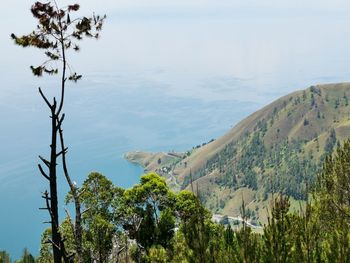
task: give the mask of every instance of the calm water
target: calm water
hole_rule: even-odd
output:
[[[88,76],[83,82],[70,88],[67,94],[65,127],[66,143],[69,147],[69,164],[71,176],[80,185],[91,171],[98,171],[105,175],[117,185],[124,187],[129,187],[138,182],[143,169],[125,161],[122,157],[123,153],[132,150],[161,151],[184,151],[194,146],[218,137],[227,131],[236,123],[265,104],[264,99],[279,97],[277,93],[262,95],[262,103],[252,102],[244,102],[234,99],[235,88],[225,96],[208,99],[174,95],[163,91],[160,83],[142,79],[130,82],[119,76]],[[45,227],[42,223],[48,219],[47,213],[38,210],[43,204],[39,194],[47,189],[46,181],[38,174],[36,167],[38,154],[48,156],[49,126],[48,112],[34,90],[29,87],[27,93],[9,94],[7,99],[0,104],[0,117],[6,125],[2,126],[0,161],[1,178],[0,191],[0,205],[1,209],[0,226],[0,248],[8,251],[17,258],[24,247],[28,247],[34,254],[38,254],[40,236]],[[59,179],[59,191],[61,198],[60,208],[62,214],[64,206],[62,200],[68,189],[64,180]]]
[[[192,98],[184,98],[168,95],[160,91],[161,84],[143,79],[130,82],[118,76],[92,76],[70,89],[67,95],[66,108],[67,118],[65,123],[66,143],[69,147],[69,167],[74,180],[81,184],[90,171],[98,171],[107,176],[116,184],[123,187],[129,187],[138,182],[143,169],[122,159],[122,153],[136,149],[154,151],[185,150],[195,145],[219,136],[241,117],[256,108],[257,104],[223,100],[209,101]],[[0,248],[8,250],[12,255],[19,256],[23,248],[28,247],[33,253],[38,254],[40,236],[45,227],[42,223],[48,219],[47,213],[38,210],[43,204],[39,194],[46,189],[45,181],[36,170],[37,154],[48,154],[49,132],[48,112],[33,89],[29,87],[25,93],[18,93],[8,90],[7,99],[2,100],[0,106],[0,117],[3,121],[0,143],[1,147],[0,160],[1,179],[0,190],[0,205],[1,209],[0,226]],[[61,201],[68,189],[64,180],[59,180]],[[60,205],[61,213],[64,207],[62,201]]]

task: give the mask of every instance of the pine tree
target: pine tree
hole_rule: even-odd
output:
[[[291,225],[291,219],[288,214],[290,205],[289,198],[279,194],[273,201],[271,215],[268,219],[268,225],[265,226],[263,240],[264,240],[263,257],[263,262],[280,263],[286,262],[290,258],[292,245],[291,241],[291,234],[292,230]]]
[[[5,251],[0,251],[0,263],[9,263],[11,262],[10,255]]]
[[[19,37],[14,34],[10,34],[16,45],[24,47],[33,47],[42,50],[47,58],[43,64],[30,67],[34,76],[53,75],[60,74],[59,94],[50,101],[45,95],[41,88],[39,88],[39,94],[45,102],[49,109],[51,114],[51,132],[50,155],[48,159],[38,156],[49,172],[45,171],[41,164],[37,165],[42,176],[49,181],[49,191],[45,191],[42,197],[45,201],[45,206],[43,209],[48,210],[50,217],[50,222],[52,230],[52,238],[48,239],[52,243],[54,263],[61,263],[63,257],[65,262],[71,262],[73,254],[68,255],[63,243],[59,228],[58,194],[57,191],[57,161],[60,156],[62,159],[62,166],[65,176],[75,200],[76,210],[75,234],[76,240],[76,253],[78,258],[78,262],[82,263],[82,230],[80,225],[81,217],[79,200],[77,194],[77,189],[70,178],[66,162],[67,149],[64,143],[63,131],[62,124],[65,117],[64,110],[65,93],[67,80],[76,82],[83,77],[75,72],[68,72],[71,67],[68,65],[67,51],[71,49],[75,51],[79,51],[79,45],[75,42],[86,37],[98,38],[105,17],[96,16],[70,19],[74,12],[79,10],[80,6],[76,4],[69,5],[64,8],[59,8],[57,2],[55,0],[46,2],[36,2],[31,6],[31,11],[38,24],[35,30],[29,34]],[[61,65],[61,71],[57,66]]]
[[[28,250],[28,249],[25,248],[22,255],[21,259],[15,262],[16,263],[35,263],[35,259],[30,253]]]
[[[322,171],[319,175],[318,180],[317,195],[316,193],[317,200],[316,200],[321,212],[320,217],[323,232],[326,237],[326,243],[329,248],[326,253],[327,259],[331,262],[349,262],[350,256],[349,230],[347,226],[350,224],[350,161],[350,140],[347,140],[342,147],[338,148],[335,153],[334,156],[330,155],[326,158]]]

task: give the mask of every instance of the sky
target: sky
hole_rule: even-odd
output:
[[[127,147],[143,147],[148,150],[167,149],[177,145],[180,150],[207,141],[224,133],[242,118],[281,96],[314,84],[350,81],[350,0],[174,0],[81,0],[81,13],[89,16],[92,12],[108,15],[99,41],[87,40],[81,43],[82,50],[76,54],[69,54],[70,62],[78,73],[83,73],[85,79],[78,85],[70,85],[69,90],[67,126],[68,138],[73,156],[79,156],[79,160],[75,160],[75,168],[85,176],[89,165],[107,165],[114,172],[114,161],[123,166],[123,161],[114,159],[114,151],[120,153],[131,150]],[[40,64],[44,58],[40,52],[29,48],[24,49],[14,45],[10,38],[12,32],[19,35],[29,33],[35,26],[35,22],[29,10],[33,0],[6,1],[1,5],[0,30],[0,75],[1,79],[0,96],[0,206],[12,208],[12,202],[26,207],[21,208],[28,212],[28,219],[37,219],[38,194],[43,188],[35,174],[37,153],[47,150],[47,110],[36,93],[36,87],[41,86],[51,93],[54,80],[33,78],[28,66]],[[37,250],[38,230],[25,228],[21,216],[16,217],[16,239],[11,236],[15,232],[2,227],[13,222],[15,216],[9,211],[7,216],[0,216],[0,245],[17,255],[27,243],[32,250]],[[90,128],[82,130],[75,128],[77,119],[81,126]],[[65,5],[71,1],[61,0],[60,4]],[[24,233],[21,243],[15,242]],[[42,227],[39,221],[35,221],[38,229]],[[94,152],[94,159],[86,153]],[[13,243],[6,243],[12,237]],[[27,204],[29,200],[37,203]]]
[[[257,79],[263,74],[288,75],[307,70],[310,75],[316,75],[318,65],[326,65],[325,59],[337,59],[348,44],[348,39],[345,34],[349,33],[347,15],[350,8],[350,2],[338,0],[329,1],[323,0],[295,1],[297,0],[275,1],[270,0],[264,1],[243,0],[229,1],[194,0],[160,1],[135,0],[99,1],[85,0],[80,11],[89,15],[92,11],[102,14],[108,14],[105,29],[98,44],[93,41],[84,42],[82,52],[73,58],[73,64],[78,65],[81,71],[93,74],[121,71],[132,73],[149,71],[177,73],[176,79],[188,82],[187,76],[192,79],[210,75],[232,78]],[[5,75],[14,77],[20,71],[22,77],[31,78],[26,66],[42,59],[39,53],[34,51],[21,50],[8,41],[10,33],[15,32],[19,34],[29,32],[35,25],[29,10],[32,1],[26,0],[7,1],[4,7],[0,25],[0,36],[2,40],[0,55],[7,63],[0,71]],[[291,89],[302,88],[293,86],[293,80],[290,82]],[[59,3],[63,5],[71,2],[64,0]],[[264,89],[257,82],[256,89]],[[247,96],[243,99],[259,99]],[[304,81],[306,86],[312,81]],[[309,61],[304,57],[310,57]],[[19,68],[19,64],[24,66]]]

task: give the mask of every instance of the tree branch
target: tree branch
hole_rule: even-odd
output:
[[[75,240],[76,238],[76,236],[74,224],[73,225],[72,220],[69,212],[65,207],[64,209],[65,211],[70,224],[71,230],[73,234],[74,238]]]
[[[57,124],[58,129],[62,130],[63,133],[63,130],[61,128],[63,121],[65,117],[65,116],[64,112],[61,117],[62,118],[59,118],[57,122],[58,122],[58,126]],[[62,150],[64,148],[63,146]]]
[[[65,148],[55,155],[58,157],[62,154],[64,153],[65,155],[68,151],[68,147]]]
[[[50,168],[51,164],[48,160],[39,155],[39,159],[49,168]]]
[[[65,94],[66,73],[66,53],[65,55],[66,50],[64,41],[64,37],[63,33],[62,24],[61,18],[59,18],[58,23],[60,27],[60,38],[61,48],[63,63],[62,70],[61,89],[61,98],[59,106],[57,113],[60,114],[61,111],[63,107]]]
[[[81,213],[83,214],[86,213],[91,209],[89,208],[85,210]]]
[[[73,197],[75,208],[75,227],[71,224],[73,232],[76,248],[76,254],[78,258],[79,263],[83,262],[83,259],[82,252],[83,254],[82,239],[81,213],[80,197],[78,193],[78,189],[71,179],[68,170],[66,159],[67,148],[65,146],[64,140],[63,131],[61,126],[65,116],[63,113],[62,116],[58,121],[58,127],[59,137],[61,148],[62,163],[64,174],[71,191]],[[70,216],[67,210],[65,210],[70,220]]]
[[[38,166],[39,170],[42,175],[43,176],[49,181],[50,181],[50,177],[45,173],[41,165],[39,163]]]
[[[46,200],[50,200],[52,199],[48,196],[44,195],[41,197]]]
[[[46,97],[43,93],[40,87],[38,88],[39,92],[39,93],[49,108],[52,110],[53,104],[52,106]]]
[[[59,250],[61,251],[61,250],[60,246],[56,244],[50,239],[48,239],[48,243],[50,243],[54,246]]]
[[[53,98],[53,103],[52,107],[53,113],[56,108],[57,104],[56,97]],[[58,115],[58,114],[57,113],[57,115]]]

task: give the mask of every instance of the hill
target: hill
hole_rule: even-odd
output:
[[[282,192],[292,197],[296,208],[299,200],[305,200],[307,188],[315,181],[316,174],[327,154],[332,153],[336,146],[350,136],[350,109],[349,105],[350,91],[350,83],[311,86],[307,89],[292,93],[277,100],[251,115],[239,123],[222,137],[194,148],[184,154],[164,153],[148,153],[132,152],[127,154],[126,158],[142,165],[147,171],[156,171],[165,177],[172,188],[178,190],[188,188],[198,192],[203,203],[215,213],[237,216],[243,197],[253,220],[264,223],[266,219],[266,208],[273,193]]]

